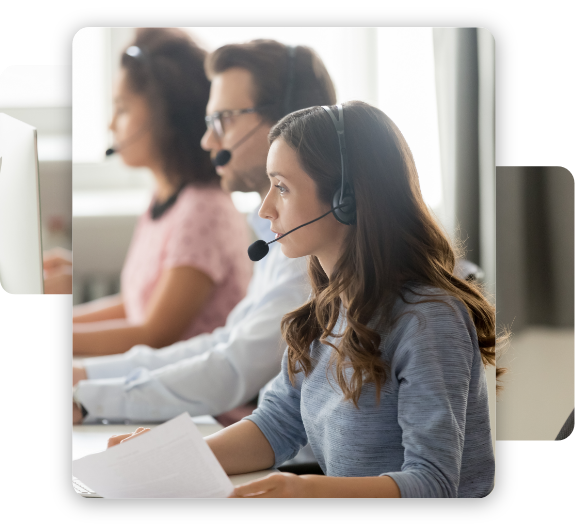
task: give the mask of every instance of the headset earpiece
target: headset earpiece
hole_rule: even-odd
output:
[[[348,179],[346,146],[344,129],[343,104],[338,104],[339,117],[336,119],[334,114],[328,106],[321,106],[329,115],[336,129],[340,150],[342,173],[342,183],[340,188],[338,188],[333,197],[332,203],[333,213],[337,221],[345,225],[354,225],[356,222],[356,205],[351,184]]]
[[[258,261],[265,257],[269,251],[269,245],[283,238],[297,230],[318,221],[331,213],[333,213],[337,221],[345,225],[352,225],[356,223],[356,206],[352,186],[346,178],[347,172],[347,159],[343,126],[343,109],[341,103],[337,107],[339,111],[339,120],[337,120],[328,106],[322,106],[331,117],[335,126],[338,137],[340,149],[342,172],[342,186],[335,192],[332,202],[332,209],[321,216],[309,222],[303,224],[293,229],[269,242],[259,240],[251,244],[248,249],[248,255],[252,261]]]
[[[333,213],[337,221],[345,225],[355,225],[356,221],[356,211],[355,198],[350,193],[344,193],[343,198],[341,196],[341,188],[338,188],[333,197],[332,206],[334,210]]]

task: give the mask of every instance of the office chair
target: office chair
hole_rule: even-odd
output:
[[[309,474],[324,475],[324,474],[314,455],[309,442],[305,447],[304,446],[294,458],[285,462],[277,468],[282,472],[293,473],[299,475]]]
[[[567,419],[559,432],[555,441],[575,441],[575,407]]]
[[[469,281],[474,281],[483,282],[484,278],[484,272],[480,267],[473,263],[467,260],[463,259],[458,259],[455,264],[454,272],[456,276],[462,279]]]

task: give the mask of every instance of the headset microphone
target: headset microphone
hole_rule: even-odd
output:
[[[251,130],[235,144],[228,150],[224,149],[218,151],[215,156],[212,160],[213,166],[224,166],[230,161],[232,154],[232,150],[234,150],[255,133],[256,130],[264,123],[265,119],[263,119]]]
[[[293,105],[292,98],[294,79],[294,65],[297,46],[287,46],[288,56],[288,67],[287,80],[283,104],[283,112],[284,116],[290,113]],[[215,166],[225,166],[230,160],[232,156],[232,151],[251,136],[263,122],[258,125],[237,143],[228,150],[224,149],[218,151],[212,161]]]
[[[119,145],[108,148],[105,153],[107,157],[119,152],[127,146],[131,144],[138,139],[151,128],[147,125],[135,133],[124,142]]]
[[[344,129],[343,106],[339,103],[336,107],[338,111],[338,119],[328,106],[321,106],[329,115],[335,127],[338,137],[340,152],[342,175],[341,185],[334,194],[332,204],[333,209],[318,218],[295,228],[278,238],[267,243],[263,240],[259,240],[250,245],[248,249],[248,255],[252,261],[258,261],[265,257],[269,251],[269,244],[277,241],[298,229],[319,220],[332,212],[337,220],[337,221],[345,225],[356,225],[356,205],[352,186],[348,179],[347,151],[346,146]]]
[[[218,151],[212,162],[213,162],[214,166],[223,166],[227,164],[231,158],[231,152],[232,151],[223,149],[223,150]]]
[[[336,207],[319,217],[311,221],[301,225],[293,229],[279,237],[267,243],[263,240],[259,240],[251,244],[248,249],[248,254],[250,259],[255,262],[260,260],[268,254],[269,250],[269,244],[273,243],[288,235],[296,230],[315,222],[323,218],[329,214],[335,211]]]

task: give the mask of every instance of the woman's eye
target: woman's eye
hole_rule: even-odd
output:
[[[286,190],[285,188],[280,185],[275,185],[275,187],[279,190],[280,194],[283,194]]]

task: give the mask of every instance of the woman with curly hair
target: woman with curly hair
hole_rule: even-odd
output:
[[[398,128],[381,110],[356,100],[339,107],[310,107],[285,117],[271,130],[267,170],[272,185],[259,214],[268,219],[280,239],[282,252],[289,257],[307,256],[312,293],[307,303],[283,317],[282,330],[288,345],[280,372],[252,415],[206,439],[227,474],[238,474],[281,465],[309,442],[325,476],[276,473],[234,489],[236,497],[484,497],[493,489],[494,467],[485,366],[495,364],[495,311],[475,284],[454,276],[455,251],[423,200],[411,151]],[[288,231],[317,217],[321,219],[294,232]]]
[[[160,348],[213,330],[223,325],[229,313],[245,295],[251,275],[251,266],[245,255],[245,247],[249,241],[246,221],[235,207],[228,192],[223,190],[209,154],[202,149],[200,142],[206,130],[205,111],[211,86],[204,71],[205,52],[182,30],[174,28],[140,28],[121,56],[121,67],[114,94],[114,112],[110,127],[114,134],[115,148],[127,166],[149,168],[154,180],[153,198],[148,210],[139,218],[122,273],[120,294],[77,306],[74,310],[73,346],[75,355],[96,355],[121,353],[139,344]]]

